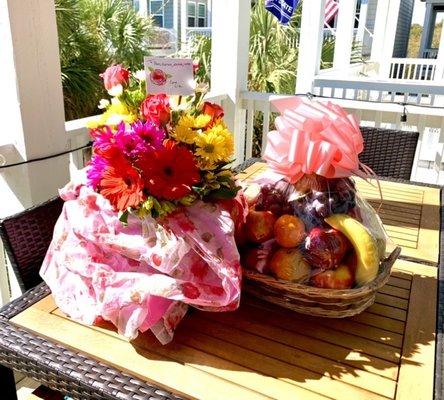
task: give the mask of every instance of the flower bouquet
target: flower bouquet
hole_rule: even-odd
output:
[[[282,115],[275,120],[276,130],[269,133],[264,156],[269,169],[246,190],[250,208],[243,233],[238,240],[242,246],[245,285],[246,290],[258,296],[303,313],[331,317],[345,317],[359,313],[374,302],[376,292],[388,279],[391,267],[399,253],[397,248],[387,260],[386,249],[387,236],[380,220],[373,208],[358,195],[352,174],[365,178],[372,174],[371,170],[359,162],[358,156],[363,149],[363,140],[357,120],[337,105],[298,98],[287,98],[273,102]]]
[[[233,136],[223,121],[223,110],[220,106],[202,101],[205,93],[200,86],[194,95],[186,97],[146,94],[142,73],[131,74],[127,69],[117,65],[107,69],[103,76],[105,87],[112,96],[112,100],[102,100],[100,106],[105,111],[90,124],[93,141],[93,158],[82,175],[62,189],[60,193],[65,202],[62,214],[56,225],[53,239],[41,270],[41,275],[48,284],[60,309],[73,318],[87,324],[93,324],[103,319],[112,322],[120,333],[131,339],[149,328],[163,344],[171,341],[175,327],[184,315],[188,305],[211,311],[233,310],[238,306],[240,294],[240,269],[239,256],[234,239],[235,224],[243,223],[245,217],[243,200],[228,165],[233,157]]]

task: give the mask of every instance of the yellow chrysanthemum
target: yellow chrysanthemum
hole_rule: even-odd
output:
[[[192,144],[196,138],[197,132],[193,130],[194,129],[181,125],[177,125],[174,134],[175,139],[181,142],[189,144]]]
[[[196,117],[187,114],[181,117],[175,129],[174,136],[178,141],[183,142],[189,144],[194,144],[196,137],[200,132],[199,131],[208,125],[211,121],[211,117],[203,114]]]
[[[205,128],[210,122],[212,117],[206,114],[199,114],[194,120],[194,128],[199,129]]]
[[[119,124],[120,122],[131,123],[137,120],[137,115],[130,113],[130,112],[124,103],[120,102],[117,98],[113,98],[111,102],[106,111],[95,119],[87,123],[87,128],[95,128],[106,125],[114,126]]]
[[[188,144],[192,144],[195,140],[197,133],[194,129],[194,119],[191,115],[186,115],[181,117],[176,127],[174,132],[174,136],[178,141],[183,142]]]
[[[233,136],[229,130],[222,124],[217,124],[207,131],[197,136],[195,143],[197,144],[196,155],[202,158],[202,161],[207,164],[212,164],[220,162],[226,162],[230,160],[234,151],[234,143]]]

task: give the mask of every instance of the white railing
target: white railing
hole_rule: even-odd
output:
[[[427,49],[423,51],[423,58],[430,59],[436,59],[438,55],[438,49]]]
[[[444,110],[430,107],[407,106],[408,123],[403,123],[400,118],[404,110],[403,106],[396,104],[373,103],[346,99],[331,100],[348,110],[359,118],[362,126],[368,126],[415,131],[420,133],[416,155],[411,177],[412,180],[430,183],[444,183],[444,174],[442,167],[444,152]],[[277,111],[270,106],[270,99],[286,97],[266,93],[244,92],[241,94],[242,100],[242,107],[247,113],[245,134],[246,150],[245,155],[246,159],[258,154],[253,151],[253,141],[257,146],[255,150],[263,151],[266,142],[267,134],[273,127],[272,123]],[[431,168],[422,168],[421,165],[431,166]],[[319,99],[319,101],[329,101],[329,99]]]
[[[196,36],[202,35],[204,36],[211,37],[212,28],[210,27],[204,27],[200,28],[196,27],[187,27],[185,30],[186,36],[186,40],[187,42],[192,38]]]
[[[407,81],[381,80],[365,78],[341,78],[319,75],[314,79],[313,93],[320,95],[345,99],[375,101],[386,102],[404,102],[429,105],[442,105],[444,102],[444,85],[429,81],[423,83],[420,81]]]
[[[390,65],[389,79],[421,81],[434,81],[437,67],[437,59],[413,58],[392,58]]]

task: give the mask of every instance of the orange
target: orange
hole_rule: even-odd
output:
[[[292,248],[298,246],[302,242],[305,237],[305,226],[302,220],[295,216],[286,214],[278,218],[274,225],[274,232],[277,243],[281,246],[287,248]]]

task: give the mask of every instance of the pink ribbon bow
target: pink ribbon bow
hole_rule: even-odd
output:
[[[281,114],[275,121],[276,130],[268,133],[268,140],[264,155],[270,169],[278,176],[287,180],[291,183],[295,183],[305,174],[316,174],[329,178],[349,177],[353,174],[364,175],[359,169],[361,165],[357,156],[363,151],[363,140],[358,120],[339,106],[330,102],[322,103],[297,97],[291,97],[271,101]]]

